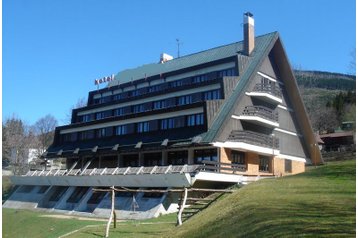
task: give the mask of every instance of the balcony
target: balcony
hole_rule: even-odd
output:
[[[237,119],[250,122],[259,125],[273,128],[274,127],[279,127],[278,118],[278,113],[266,107],[262,106],[246,106],[240,116],[233,115],[232,117],[236,119]]]
[[[260,133],[246,130],[247,131],[237,131],[235,130],[231,132],[226,142],[215,142],[213,146],[228,148],[235,149],[243,151],[250,151],[265,155],[279,155],[280,151],[279,150],[279,140],[273,136]]]
[[[282,103],[282,93],[280,87],[275,85],[266,84],[258,83],[260,84],[256,84],[251,92],[246,92],[246,95],[259,98],[263,100],[271,103],[276,104]]]

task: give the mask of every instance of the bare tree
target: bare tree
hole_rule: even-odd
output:
[[[37,120],[37,121],[33,127],[37,140],[36,139],[37,144],[36,148],[35,148],[37,152],[37,158],[39,159],[40,157],[45,151],[53,142],[54,135],[56,126],[58,125],[58,123],[55,117],[49,114]]]
[[[72,113],[73,110],[79,108],[87,106],[87,100],[84,98],[80,98],[76,101],[78,102],[70,108],[68,114],[66,116],[65,123],[67,124],[71,123]]]
[[[312,110],[309,114],[311,120],[312,126],[315,131],[323,132],[324,131],[333,131],[335,128],[339,126],[339,123],[336,112],[333,107],[319,107]]]
[[[28,166],[28,162],[29,150],[31,146],[31,143],[33,139],[33,135],[30,131],[28,126],[20,119],[13,115],[11,118],[7,119],[3,125],[3,162],[6,161],[12,166],[13,172],[15,174],[22,174],[27,171]]]

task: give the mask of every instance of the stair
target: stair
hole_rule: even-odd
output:
[[[215,192],[210,194],[205,197],[188,197],[186,200],[183,211],[181,217],[183,223],[201,211],[207,208],[208,207],[215,201],[225,193],[217,192]],[[184,200],[182,195],[178,200],[179,208],[179,212],[182,208]]]

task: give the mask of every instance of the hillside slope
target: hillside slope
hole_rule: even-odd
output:
[[[334,162],[299,175],[274,179],[268,179],[253,183],[220,200],[207,209],[198,214],[178,228],[174,229],[170,237],[294,237],[301,236],[324,237],[355,237],[355,161],[351,160],[343,162]]]

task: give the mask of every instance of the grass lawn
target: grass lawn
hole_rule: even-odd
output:
[[[72,231],[88,225],[100,224],[104,224],[106,222],[92,221],[85,221],[74,219],[63,219],[55,218],[43,217],[43,215],[49,215],[53,213],[45,213],[41,212],[24,210],[8,209],[2,208],[2,237],[15,238],[47,238],[58,237]]]
[[[150,219],[142,221],[129,221],[117,223],[117,228],[114,229],[112,224],[110,230],[109,237],[124,237],[128,238],[161,237],[167,237],[167,235],[171,230],[175,229],[176,221],[176,214],[170,214],[154,219]],[[65,237],[72,238],[83,238],[100,237],[104,237],[105,230],[105,226],[100,227],[94,227],[84,229],[77,232],[71,235]]]
[[[245,237],[295,237],[299,236],[318,237],[355,237],[356,214],[355,209],[355,170],[356,166],[355,159],[341,162],[331,162],[327,165],[316,168],[309,168],[307,172],[299,175],[273,179],[266,179],[248,185],[229,195],[225,195],[207,209],[199,213],[179,227],[175,227],[176,214],[162,216],[156,219],[151,219],[143,221],[130,221],[118,223],[116,229],[111,228],[109,237]],[[56,237],[91,224],[101,225],[105,222],[91,221],[82,221],[71,219],[61,219],[40,217],[44,213],[10,209],[3,209],[3,237]],[[87,227],[66,237],[78,238],[83,237],[104,237],[105,225],[95,227]]]
[[[356,165],[355,160],[341,162],[332,162],[326,165],[311,169],[304,173],[299,175],[275,179],[268,179],[253,183],[222,199],[214,204],[209,208],[198,214],[167,236],[174,237],[291,237],[303,236],[316,237],[355,237],[356,218],[355,187],[355,171]]]

